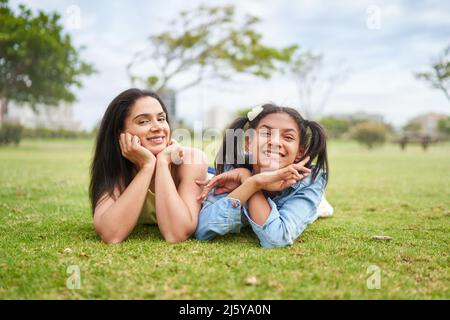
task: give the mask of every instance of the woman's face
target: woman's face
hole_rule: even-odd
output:
[[[141,145],[156,155],[165,148],[170,140],[170,128],[164,111],[159,101],[154,98],[146,96],[138,99],[132,107],[130,114],[125,120],[124,131],[136,136],[141,140]]]
[[[256,163],[254,166],[255,172],[270,171],[285,167],[300,160],[303,152],[300,148],[300,131],[296,122],[291,116],[286,113],[273,113],[262,118],[256,128],[256,134],[249,146],[251,154],[257,154]]]

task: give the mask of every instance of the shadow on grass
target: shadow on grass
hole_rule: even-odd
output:
[[[160,242],[164,241],[164,240],[161,234],[157,225],[143,225],[139,224],[141,225],[137,225],[131,234],[128,238],[128,240],[138,240],[156,242]]]
[[[156,242],[162,242],[163,240],[158,228],[156,225],[137,225],[133,231],[127,239],[128,240],[136,241],[136,240]],[[83,224],[77,223],[70,228],[70,230],[65,230],[75,236],[85,241],[96,242],[101,242],[101,238],[96,232],[93,225],[84,223]],[[64,230],[60,230],[63,232]]]
[[[219,236],[214,239],[210,241],[201,241],[191,237],[191,241],[204,244],[213,244],[240,245],[244,244],[252,246],[259,247],[259,245],[256,237],[250,228],[245,228],[238,234],[228,234],[223,236]],[[157,226],[155,225],[137,225],[132,234],[131,234],[128,239],[133,241],[138,240],[156,242],[165,242]]]
[[[251,247],[259,247],[258,239],[251,229],[252,228],[243,228],[240,233],[236,234],[235,233],[217,237],[210,241],[201,241],[192,237],[189,241],[191,243],[197,243],[206,245],[213,244],[217,244],[231,246],[241,246],[243,245]],[[161,244],[165,243],[157,225],[137,225],[126,241],[134,242],[139,241],[150,243],[157,243]],[[83,224],[78,223],[59,231],[66,233],[81,240],[91,242],[97,243],[101,242],[101,238],[97,234],[92,224],[82,223]]]

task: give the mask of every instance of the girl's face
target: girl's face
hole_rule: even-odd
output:
[[[132,107],[130,114],[125,120],[124,131],[137,136],[141,140],[141,145],[156,155],[165,148],[170,140],[170,128],[164,111],[160,103],[154,98],[146,96],[138,99]]]
[[[250,151],[253,155],[257,155],[256,160],[256,164],[253,165],[256,172],[271,171],[285,167],[300,160],[304,152],[300,148],[300,130],[296,122],[291,116],[286,113],[273,113],[262,118],[256,128],[256,134],[249,146]]]

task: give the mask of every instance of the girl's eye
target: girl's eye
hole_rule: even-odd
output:
[[[290,141],[294,140],[294,137],[288,136],[285,138]]]
[[[150,121],[146,120],[143,120],[139,121],[140,126],[141,125],[146,124]]]
[[[167,120],[164,118],[160,118],[157,120],[162,122]]]

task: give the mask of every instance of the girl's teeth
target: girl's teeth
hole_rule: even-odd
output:
[[[268,157],[273,156],[271,155],[275,156],[279,156],[277,157],[281,156],[281,155],[277,153],[273,153],[267,152],[264,154]]]

